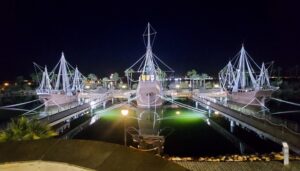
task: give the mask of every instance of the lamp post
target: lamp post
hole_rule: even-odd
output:
[[[123,115],[124,129],[124,146],[128,147],[127,146],[127,137],[126,122],[126,118],[129,112],[127,109],[123,109],[122,111],[121,109],[121,114]]]

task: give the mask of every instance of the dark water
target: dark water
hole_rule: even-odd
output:
[[[197,112],[190,111],[190,110],[178,107],[174,108],[167,104],[165,107],[157,110],[160,117],[165,119],[153,126],[153,130],[159,124],[159,130],[165,129],[160,134],[166,136],[164,147],[164,154],[172,156],[212,156],[228,154],[236,154],[241,153],[241,149],[240,146],[233,142],[224,135],[208,124],[206,120],[201,117]],[[92,125],[75,136],[74,139],[84,139],[104,141],[113,143],[124,144],[124,119],[121,115],[121,109],[117,109],[106,113],[97,121]],[[281,151],[281,146],[267,140],[262,139],[254,133],[247,131],[236,126],[232,135],[241,142],[242,142],[248,146],[242,152],[245,153],[268,153],[274,151]],[[215,115],[210,119],[228,131],[230,131],[230,122],[218,115]],[[145,129],[145,125],[135,119],[126,119],[127,126],[136,128]],[[129,113],[133,116],[137,116],[141,111],[130,110]],[[131,139],[129,134],[128,137],[128,145],[137,146]],[[184,103],[192,104],[191,100]],[[147,119],[151,120],[151,116]]]
[[[271,100],[267,103],[269,110],[270,108],[271,113],[279,112],[290,111],[297,111],[299,112],[291,113],[286,113],[276,114],[272,115],[272,116],[283,119],[293,122],[298,123],[300,126],[300,106],[291,105],[291,104],[279,102],[277,101]],[[300,99],[285,99],[288,101],[300,104]]]
[[[35,96],[10,96],[8,97],[1,97],[0,100],[0,106],[4,106],[9,105],[21,103],[34,100],[38,98]],[[18,116],[24,113],[23,111],[19,111],[7,110],[0,109],[0,124],[1,124],[5,123],[9,121],[13,118]],[[40,102],[34,102],[34,103],[23,105],[15,108],[27,109],[31,109],[40,104]]]

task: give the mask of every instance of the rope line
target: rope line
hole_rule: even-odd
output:
[[[289,104],[296,106],[300,106],[300,104],[298,103],[288,101],[276,98],[271,97],[271,99],[277,101]]]
[[[31,103],[37,101],[39,101],[39,99],[35,99],[35,100],[30,101],[16,104],[4,106],[1,106],[0,109],[3,109],[13,107],[19,106]]]

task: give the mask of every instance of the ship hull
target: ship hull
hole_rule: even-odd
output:
[[[228,101],[229,100],[233,102],[245,105],[256,106],[261,106],[265,104],[265,100],[271,97],[271,96],[274,91],[273,89],[268,89],[264,90],[256,90],[245,92],[227,92]]]
[[[78,97],[77,93],[76,95],[57,94],[53,94],[55,93],[51,94],[38,94],[39,98],[45,105],[46,106],[54,106],[61,105],[69,103],[78,101]]]
[[[148,108],[161,106],[163,104],[163,100],[160,96],[162,91],[162,87],[159,81],[140,81],[137,88],[137,94],[136,92],[137,98],[137,106],[140,108]]]

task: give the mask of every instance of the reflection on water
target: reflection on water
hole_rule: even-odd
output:
[[[190,156],[215,155],[245,153],[278,151],[277,146],[273,143],[262,139],[254,134],[237,127],[233,133],[230,133],[230,123],[220,115],[212,115],[209,125],[205,119],[203,119],[199,113],[182,108],[175,105],[166,104],[162,107],[157,109],[139,109],[132,107],[123,107],[129,109],[129,114],[126,119],[127,133],[128,131],[127,144],[146,151],[154,151],[157,153],[164,152],[164,154],[180,156]],[[104,141],[121,144],[124,144],[124,119],[121,113],[121,108],[104,113],[94,124],[80,132],[75,138],[80,139],[87,139]]]
[[[134,142],[138,143],[137,147],[142,150],[148,150],[146,151],[152,150],[159,154],[162,152],[164,143],[165,141],[165,137],[161,135],[160,134],[160,118],[164,116],[163,115],[162,109],[157,109],[153,110],[149,109],[141,109],[137,108],[136,111],[138,126],[138,128],[130,127],[128,128],[128,132],[132,137]]]

